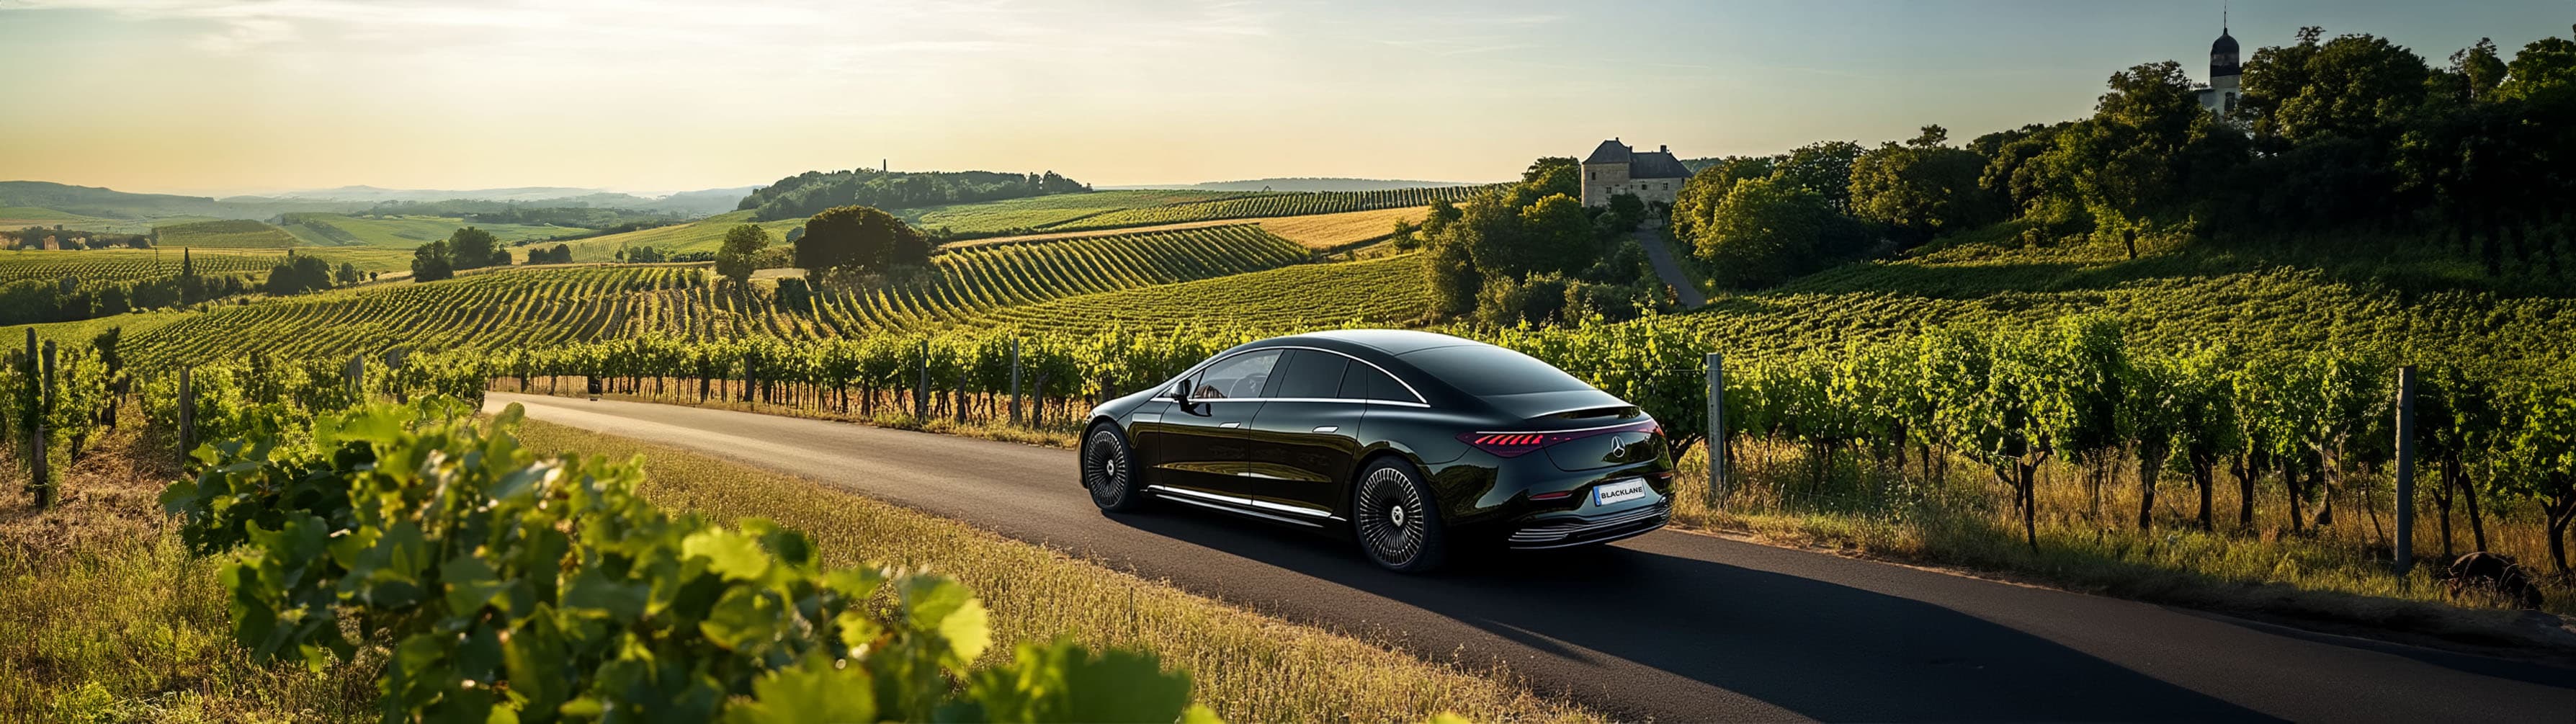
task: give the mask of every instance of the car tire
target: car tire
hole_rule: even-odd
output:
[[[1412,573],[1429,571],[1440,566],[1448,556],[1449,540],[1436,499],[1415,467],[1401,460],[1383,459],[1363,469],[1353,490],[1352,522],[1354,534],[1364,554],[1381,567],[1397,572]]]
[[[1122,431],[1114,425],[1104,422],[1094,425],[1086,431],[1079,457],[1082,485],[1088,490],[1095,505],[1105,512],[1132,512],[1143,508],[1147,499],[1132,449]]]

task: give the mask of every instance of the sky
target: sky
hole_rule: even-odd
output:
[[[1949,127],[1954,137],[2087,115],[2109,74],[2140,62],[2179,60],[2203,81],[2223,7],[2217,0],[2149,3],[2040,0],[1717,2],[1489,2],[1000,0],[707,2],[703,0],[0,0],[0,177],[159,192],[221,194],[362,185],[396,188],[589,187],[655,192],[763,184],[800,172],[889,164],[897,170],[1055,171],[1096,186],[1306,176],[1482,181],[1511,178],[1538,155],[1580,155],[1608,136],[1690,157],[1777,152],[1817,140],[1898,140],[1931,122]],[[2510,51],[2576,24],[2571,0],[2485,0],[2457,3],[2375,0],[2240,0],[2227,9],[2231,31],[2247,49],[2287,43],[2300,25],[2386,36],[2437,62],[2484,36]]]

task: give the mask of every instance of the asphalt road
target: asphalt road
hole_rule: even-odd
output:
[[[1111,517],[1097,512],[1075,482],[1075,456],[1069,451],[836,423],[686,407],[493,393],[489,406],[523,403],[531,418],[692,448],[818,480],[1164,579],[1195,592],[1297,621],[1390,643],[1433,659],[1506,664],[1544,692],[1559,693],[1627,720],[2214,720],[2563,722],[2576,720],[2576,671],[2307,632],[2154,605],[2007,584],[1673,531],[1658,532],[1589,552],[1482,556],[1428,577],[1377,570],[1345,542],[1205,512],[1170,510]]]
[[[1705,296],[1692,282],[1680,265],[1671,248],[1671,241],[1665,231],[1658,229],[1649,229],[1633,235],[1646,253],[1650,264],[1662,280],[1674,289],[1679,303],[1685,309],[1700,307],[1707,303]]]

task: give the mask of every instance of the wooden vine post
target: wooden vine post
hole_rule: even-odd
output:
[[[178,373],[178,385],[177,438],[181,469],[185,469],[195,443],[195,407],[191,368],[182,366]]]
[[[1010,423],[1014,426],[1022,425],[1021,344],[1019,338],[1015,336],[1012,340],[1010,386],[1011,390],[1010,407]]]
[[[32,466],[36,508],[40,510],[49,509],[57,499],[56,486],[50,467],[50,432],[47,428],[48,418],[57,404],[55,384],[56,348],[52,341],[46,341],[42,347],[41,366],[42,404],[38,409],[37,422],[34,428]]]

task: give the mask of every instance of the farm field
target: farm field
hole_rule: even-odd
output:
[[[1040,303],[1000,307],[957,324],[967,328],[1013,328],[1084,334],[1115,328],[1153,329],[1239,327],[1254,330],[1278,330],[1354,324],[1362,326],[1412,326],[1428,316],[1432,305],[1418,256],[1400,255],[1375,260],[1298,265],[1232,276],[1069,297]]]
[[[575,262],[614,262],[618,249],[650,247],[665,253],[712,252],[717,250],[726,231],[737,225],[750,222],[753,211],[745,210],[716,215],[686,223],[563,242],[571,248]],[[804,224],[804,219],[789,219],[758,223],[770,232],[774,243],[783,243],[785,233]]]
[[[1122,210],[1245,197],[1259,192],[1231,192],[1130,190],[1059,194],[986,202],[981,202],[891,211],[898,216],[926,230],[943,228],[956,233],[975,234],[1001,232],[1016,229],[1043,229],[1086,217]]]
[[[588,232],[579,228],[537,225],[472,223],[462,219],[424,216],[360,216],[320,213],[294,213],[283,215],[281,228],[308,244],[319,246],[374,246],[409,249],[431,241],[444,240],[460,227],[471,226],[490,233],[503,242],[548,238]]]
[[[194,216],[182,216],[134,219],[125,219],[90,216],[41,207],[0,207],[0,228],[13,231],[29,226],[53,227],[59,225],[68,230],[128,234],[148,233],[155,225],[162,225],[217,220],[212,217]]]
[[[1218,219],[1302,216],[1430,205],[1436,201],[1458,202],[1494,190],[1495,186],[1456,186],[1361,192],[1278,193],[1119,210],[1060,223],[1045,228],[1057,230],[1122,227]]]
[[[127,281],[178,274],[181,268],[182,249],[174,247],[154,249],[32,250],[0,251],[0,283],[29,279],[50,279],[74,277],[90,281]],[[191,248],[185,252],[201,274],[264,273],[286,259],[286,249],[236,248]],[[348,262],[361,271],[388,272],[407,270],[411,253],[399,250],[352,248],[299,248],[293,249],[296,254],[317,256],[335,265]]]
[[[792,339],[829,338],[948,324],[993,309],[1085,294],[1242,274],[1304,262],[1309,256],[1305,248],[1247,226],[1109,236],[941,253],[923,275],[864,290],[825,289],[804,308],[788,313],[773,294],[749,298],[717,291],[706,268],[680,265],[622,265],[483,269],[444,282],[370,286],[216,309],[127,339],[128,357],[143,365],[196,364],[270,352],[289,358],[392,350],[526,349],[657,332],[687,338],[782,337]]]
[[[155,245],[162,248],[272,248],[281,249],[298,245],[300,240],[282,229],[259,221],[234,219],[159,225],[152,228],[158,236]]]
[[[1246,220],[1226,219],[1101,230],[1054,232],[963,241],[942,245],[943,249],[969,248],[982,245],[1007,244],[1101,235],[1109,233],[1141,233],[1251,223],[1272,234],[1318,250],[1336,249],[1389,236],[1397,221],[1418,222],[1426,215],[1428,206]]]

